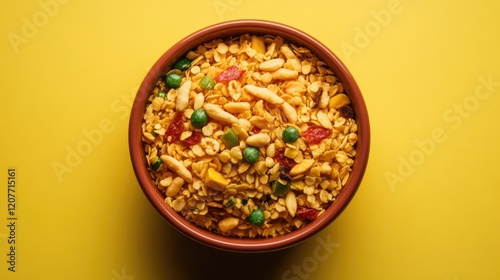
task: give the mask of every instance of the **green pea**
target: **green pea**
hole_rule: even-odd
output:
[[[166,98],[166,92],[162,91],[158,93],[157,96],[157,97]]]
[[[191,124],[194,126],[192,127],[201,128],[207,124],[208,120],[208,116],[204,109],[198,109],[194,111],[191,116]]]
[[[181,85],[182,79],[182,75],[174,72],[167,75],[165,80],[168,87],[176,89],[177,88]]]
[[[292,143],[296,141],[300,136],[299,130],[295,127],[289,126],[283,130],[282,137],[284,141],[288,143]]]
[[[175,63],[173,67],[174,69],[178,69],[182,71],[183,71],[189,68],[191,64],[191,61],[188,59],[184,57]]]
[[[264,214],[262,210],[258,208],[259,209],[255,209],[247,218],[250,223],[257,226],[261,226],[264,223],[265,219]]]
[[[157,159],[153,164],[152,162],[151,168],[156,171],[157,169],[158,171],[159,167],[163,164],[163,160],[162,162],[161,158],[157,158]]]
[[[254,147],[250,146],[247,146],[243,151],[243,160],[248,163],[253,164],[257,162],[260,154],[258,149]]]

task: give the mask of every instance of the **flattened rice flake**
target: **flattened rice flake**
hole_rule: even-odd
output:
[[[350,99],[332,70],[309,50],[286,41],[278,36],[259,36],[246,34],[241,36],[214,40],[200,45],[187,53],[186,58],[191,61],[190,67],[184,71],[172,70],[182,74],[181,86],[177,89],[168,88],[163,77],[157,81],[156,88],[151,92],[142,127],[144,147],[152,179],[165,196],[165,203],[193,224],[221,235],[244,238],[262,238],[282,235],[305,226],[323,213],[334,201],[348,181],[356,155],[357,125]],[[206,110],[210,120],[202,127],[194,127],[190,121],[192,112],[198,109]],[[284,143],[282,133],[289,125],[299,129],[300,136],[294,143]],[[252,164],[245,162],[242,152],[251,145],[258,151],[258,161]],[[265,220],[262,225],[254,225],[247,219],[256,208],[263,211]],[[230,129],[237,138],[236,147],[226,146],[223,137]],[[199,82],[206,76],[217,81],[212,88],[204,88]],[[285,187],[286,194],[274,193],[271,185],[277,182]],[[200,139],[192,142],[192,135],[197,135]],[[307,133],[320,130],[321,135]],[[159,92],[167,93],[158,97]]]

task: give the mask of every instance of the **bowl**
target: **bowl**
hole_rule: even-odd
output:
[[[355,80],[347,68],[329,48],[308,34],[288,25],[270,21],[249,19],[247,20],[237,20],[218,23],[201,29],[187,36],[171,47],[157,60],[145,77],[137,93],[131,111],[129,123],[129,150],[134,172],[142,190],[153,207],[176,229],[188,237],[205,245],[219,249],[238,252],[262,252],[279,250],[299,244],[322,230],[335,220],[348,205],[358,189],[364,175],[368,160],[370,145],[370,125],[366,106],[361,92]],[[316,219],[305,226],[287,233],[273,237],[253,238],[228,237],[203,229],[188,221],[165,202],[165,197],[155,184],[148,169],[148,163],[144,149],[142,130],[143,119],[149,96],[156,85],[157,80],[164,76],[173,66],[173,64],[198,45],[218,38],[222,39],[243,34],[266,35],[280,36],[284,40],[308,49],[332,69],[351,101],[350,105],[354,111],[358,128],[357,134],[356,153],[349,178],[332,204]]]

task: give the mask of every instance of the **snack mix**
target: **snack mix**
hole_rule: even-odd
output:
[[[165,194],[165,203],[186,219],[200,227],[224,236],[253,238],[278,236],[305,226],[323,213],[335,199],[347,182],[356,156],[357,123],[350,99],[332,70],[309,50],[286,41],[280,37],[245,34],[241,36],[214,40],[198,46],[176,62],[170,71],[159,79],[149,99],[142,128],[144,146],[151,176],[160,191]]]

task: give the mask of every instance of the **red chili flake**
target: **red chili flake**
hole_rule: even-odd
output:
[[[172,121],[169,125],[166,131],[165,136],[165,141],[170,144],[175,142],[179,140],[180,136],[184,130],[184,116],[182,112],[176,112]]]
[[[321,142],[322,140],[331,136],[332,132],[331,130],[317,125],[310,125],[307,130],[302,133],[301,136],[310,144],[317,144]]]
[[[318,212],[316,210],[303,206],[298,206],[295,214],[297,217],[305,219],[312,221],[316,219],[317,217]]]
[[[291,159],[283,155],[285,150],[284,148],[279,148],[281,149],[277,149],[275,153],[275,159],[280,165],[289,169],[290,169],[297,164],[296,163],[293,159]]]
[[[233,65],[233,66],[228,67],[228,68],[216,76],[214,79],[217,82],[228,83],[229,81],[239,79],[241,76],[245,71],[240,69],[236,66]]]
[[[254,126],[251,130],[252,133],[257,134],[261,131],[261,128]]]
[[[202,138],[202,133],[194,131],[188,138],[187,138],[183,140],[182,139],[182,143],[188,146],[191,146],[200,143]]]

